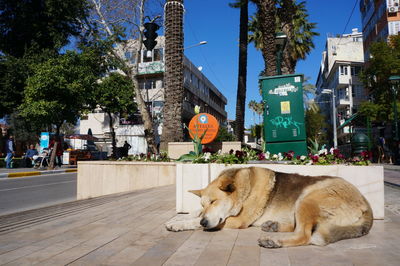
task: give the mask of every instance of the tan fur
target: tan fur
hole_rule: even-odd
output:
[[[259,244],[264,247],[273,248],[313,244],[318,245],[325,245],[343,239],[358,237],[367,234],[372,226],[373,220],[372,210],[368,202],[355,187],[341,178],[325,176],[313,177],[294,174],[278,173],[265,168],[249,167],[251,168],[236,168],[225,170],[211,183],[206,188],[192,192],[200,197],[203,208],[201,215],[197,218],[204,229],[219,228],[246,228],[250,226],[261,226],[263,230],[269,232],[259,240]],[[179,226],[167,227],[167,229],[175,231],[195,229],[187,225]]]

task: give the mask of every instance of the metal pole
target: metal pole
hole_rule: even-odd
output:
[[[277,75],[282,75],[281,67],[282,55],[282,49],[280,44],[278,49],[277,56]]]
[[[397,89],[395,84],[393,84],[394,101],[393,105],[394,111],[394,116],[395,134],[395,141],[398,141],[399,139],[398,119],[397,101]]]
[[[332,118],[333,124],[333,137],[334,147],[336,150],[337,146],[337,133],[336,114],[336,104],[335,100],[336,96],[335,95],[335,91],[333,87],[331,94],[332,92],[332,110],[333,120]]]
[[[394,118],[395,134],[394,138],[395,146],[394,152],[395,152],[394,160],[394,164],[400,164],[399,151],[399,138],[398,119],[397,100],[397,89],[399,89],[395,87],[399,86],[397,84],[393,84],[392,86],[394,97],[394,101],[393,105],[394,111]]]

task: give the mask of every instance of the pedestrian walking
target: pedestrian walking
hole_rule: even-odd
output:
[[[15,148],[14,139],[12,135],[11,134],[6,142],[6,159],[5,157],[6,164],[6,168],[12,168],[13,159],[15,152]]]

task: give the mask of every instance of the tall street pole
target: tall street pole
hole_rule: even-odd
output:
[[[335,100],[336,96],[335,97],[335,92],[334,87],[331,92],[332,96],[332,112],[333,120],[332,118],[333,124],[333,136],[334,148],[336,149],[338,145],[337,140],[337,127],[336,116],[337,118],[336,111],[336,104]]]
[[[395,154],[394,159],[394,164],[400,164],[399,147],[399,138],[398,119],[397,101],[397,97],[400,81],[400,76],[391,76],[390,75],[389,80],[392,86],[391,88],[393,92],[394,98],[393,106],[394,112],[394,122],[393,120],[395,132],[394,136],[395,148],[394,150]]]

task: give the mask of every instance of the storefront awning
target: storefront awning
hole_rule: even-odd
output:
[[[358,113],[356,113],[354,114],[341,125],[336,129],[339,130],[350,124],[351,124],[351,123],[354,119],[358,117]]]

